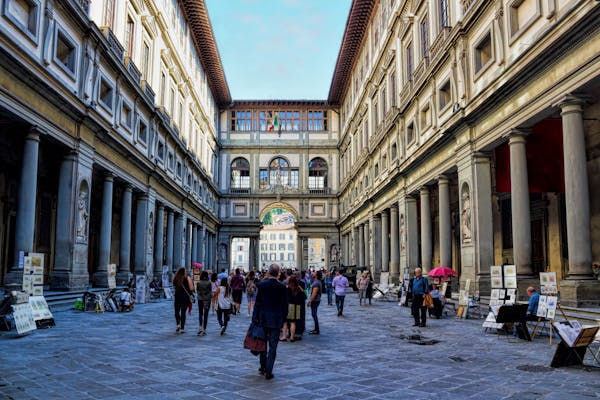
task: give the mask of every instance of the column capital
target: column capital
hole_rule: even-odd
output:
[[[590,96],[583,94],[572,94],[570,93],[557,99],[552,105],[562,109],[561,115],[565,112],[571,112],[582,111],[584,105],[590,102]]]
[[[111,182],[113,181],[115,176],[114,175],[112,172],[106,172],[104,175],[104,181],[107,182]]]
[[[164,204],[160,203],[159,202],[157,206],[158,210],[163,210],[163,212],[165,208]]]
[[[40,140],[41,131],[37,125],[32,125],[30,128],[26,137],[26,140],[34,140],[39,142]]]
[[[124,185],[124,191],[131,192],[133,191],[133,185],[132,185],[128,183]]]
[[[482,162],[488,163],[491,161],[491,157],[492,157],[491,153],[487,152],[479,151],[477,151],[472,154],[473,160],[476,163],[484,163]]]
[[[427,186],[423,186],[419,188],[419,191],[420,195],[426,195],[430,193],[430,191],[428,187]]]
[[[449,184],[449,179],[446,175],[442,174],[437,177],[438,183],[438,185],[445,184]]]
[[[509,145],[521,143],[526,143],[526,138],[530,133],[529,129],[514,128],[509,130],[509,132],[503,135],[503,138],[508,139],[509,143]]]
[[[399,207],[397,203],[395,203],[390,206],[390,212],[397,212]]]

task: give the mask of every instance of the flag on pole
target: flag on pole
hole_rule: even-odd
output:
[[[269,117],[267,122],[268,124],[268,131],[273,131],[278,130],[279,126],[279,120],[278,113],[275,113],[273,118],[271,120]],[[271,115],[271,113],[268,114]]]

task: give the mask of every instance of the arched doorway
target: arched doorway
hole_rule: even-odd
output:
[[[294,209],[290,206],[284,203],[275,203],[266,207],[261,214],[261,219],[262,227],[260,233],[259,251],[260,269],[266,269],[270,264],[275,263],[286,269],[293,269],[298,267],[298,256],[300,249],[298,247],[298,236],[296,227],[297,215]]]

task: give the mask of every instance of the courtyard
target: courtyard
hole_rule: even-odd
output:
[[[483,332],[481,319],[460,320],[451,316],[440,320],[428,319],[426,328],[413,328],[409,308],[400,307],[394,302],[374,302],[372,306],[360,307],[355,294],[347,296],[344,317],[336,317],[335,306],[320,305],[321,336],[304,335],[302,342],[280,342],[274,371],[275,379],[268,381],[258,374],[258,359],[242,348],[242,341],[249,322],[244,303],[241,315],[232,316],[226,335],[220,337],[216,316],[211,315],[206,336],[197,336],[198,318],[196,305],[186,324],[186,333],[176,335],[172,302],[163,299],[160,303],[140,304],[132,313],[88,313],[69,311],[55,313],[56,327],[37,331],[23,338],[0,337],[0,399],[223,399],[411,399],[587,399],[600,397],[600,386],[597,367],[589,371],[576,367],[554,369],[549,367],[556,343],[549,345],[548,337],[537,337],[533,343]],[[429,345],[419,345],[407,340],[413,335],[421,335],[421,339],[440,341]],[[307,330],[312,329],[312,318],[307,317]],[[592,364],[593,359],[588,355],[585,363]]]

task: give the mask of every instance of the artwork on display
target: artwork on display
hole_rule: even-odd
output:
[[[547,296],[543,295],[540,295],[539,297],[537,313],[536,316],[541,318],[545,318],[546,317],[547,309]]]
[[[37,329],[33,315],[33,311],[31,306],[28,302],[23,304],[12,305],[15,324],[18,334],[23,334]]]
[[[494,278],[494,276],[491,280],[491,287],[494,288],[502,288],[503,286],[502,278]]]
[[[142,304],[146,302],[146,276],[144,275],[136,275],[136,303]]]
[[[107,268],[108,272],[108,289],[112,289],[116,287],[116,264],[109,264]]]
[[[28,275],[31,274],[32,268],[32,260],[30,256],[24,256],[23,261],[23,266],[24,272],[23,270],[24,275]]]
[[[36,267],[44,267],[44,253],[28,253],[28,256],[31,257],[31,266],[35,268]]]
[[[506,277],[505,275],[505,287],[511,289],[516,289],[517,287],[517,281],[516,277]]]
[[[516,271],[516,266],[514,265],[504,265],[504,277],[515,277],[517,276]]]
[[[554,320],[556,314],[556,310],[558,303],[558,297],[556,296],[547,296],[547,309],[546,318],[552,320]]]
[[[441,293],[444,297],[446,295],[447,287],[448,287],[448,283],[446,282],[445,281],[442,285],[441,289]]]
[[[490,269],[490,275],[493,279],[495,277],[499,278],[502,278],[502,267],[500,266],[491,266]]]
[[[491,328],[500,329],[503,327],[503,323],[497,323],[495,314],[491,311],[490,311],[487,316],[485,322],[484,320],[483,327],[486,328]]]
[[[514,304],[516,301],[516,289],[508,289],[506,290],[505,299],[505,304]]]
[[[469,296],[469,292],[465,290],[460,290],[459,299],[459,305],[466,306],[468,306]]]
[[[542,294],[550,295],[554,295],[558,293],[558,290],[556,274],[555,272],[541,272],[540,275],[540,288]]]
[[[491,300],[499,300],[499,289],[492,289],[491,294]]]
[[[31,296],[29,299],[29,303],[32,309],[33,317],[34,321],[37,321],[47,319],[52,319],[53,316],[44,297],[42,296]]]

